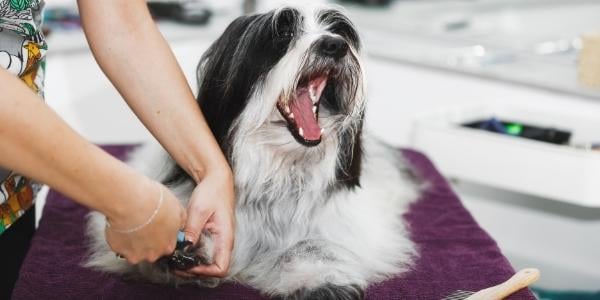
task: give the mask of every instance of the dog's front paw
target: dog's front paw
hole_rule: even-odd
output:
[[[276,299],[289,300],[359,300],[364,299],[364,290],[357,285],[340,286],[332,284],[328,284],[314,289],[308,289],[304,288],[296,291],[288,295],[276,297]]]

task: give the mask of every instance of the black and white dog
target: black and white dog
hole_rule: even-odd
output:
[[[416,253],[403,222],[402,215],[411,201],[417,197],[418,187],[405,167],[398,151],[369,137],[362,131],[365,101],[363,70],[359,56],[360,44],[356,28],[340,9],[331,7],[305,8],[284,7],[267,13],[240,17],[233,22],[203,56],[198,69],[199,87],[198,101],[212,130],[233,167],[237,197],[235,246],[228,280],[238,281],[253,287],[268,295],[294,299],[362,299],[366,285],[406,271]],[[104,218],[97,213],[91,215],[89,233],[93,241],[92,254],[86,266],[110,272],[139,275],[152,281],[178,283],[186,281],[153,264],[130,265],[116,258],[104,240]],[[149,175],[167,184],[181,200],[187,201],[195,183],[159,146],[149,145],[133,153],[132,164]],[[202,236],[205,254],[210,259],[210,236]],[[220,279],[195,280],[202,285],[216,285]]]

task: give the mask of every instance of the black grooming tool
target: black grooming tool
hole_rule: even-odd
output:
[[[201,263],[201,259],[196,252],[197,248],[193,244],[191,241],[185,240],[185,236],[183,232],[179,231],[178,236],[176,247],[174,251],[170,256],[166,256],[161,259],[161,263],[166,264],[170,270],[172,269],[184,271],[194,267]]]
[[[572,133],[569,131],[561,130],[549,127],[542,127],[516,122],[510,122],[492,118],[488,119],[462,124],[462,126],[507,135],[528,139],[549,143],[560,145],[568,144]]]

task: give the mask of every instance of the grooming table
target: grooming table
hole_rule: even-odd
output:
[[[475,221],[445,180],[423,154],[410,150],[401,150],[406,160],[421,178],[429,183],[420,200],[413,203],[405,217],[414,241],[418,246],[420,255],[416,262],[413,270],[403,275],[369,287],[366,294],[368,299],[440,299],[456,290],[476,291],[500,283],[515,273],[508,261],[502,254],[494,241]],[[126,279],[113,275],[96,272],[79,266],[87,251],[84,240],[85,216],[89,211],[55,191],[50,191],[40,224],[19,276],[12,299],[265,299],[256,291],[238,284],[226,284],[214,289],[206,289],[191,285],[175,288]],[[122,159],[133,146],[104,146],[106,151]],[[509,299],[535,299],[529,290],[523,289]]]

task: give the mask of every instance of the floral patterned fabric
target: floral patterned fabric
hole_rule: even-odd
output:
[[[45,63],[45,55],[47,47],[41,28],[41,12],[44,4],[43,0],[0,0],[0,66],[21,79],[30,89],[43,98],[43,86]],[[27,178],[0,168],[0,235],[33,205],[33,200],[35,192],[34,184]]]

